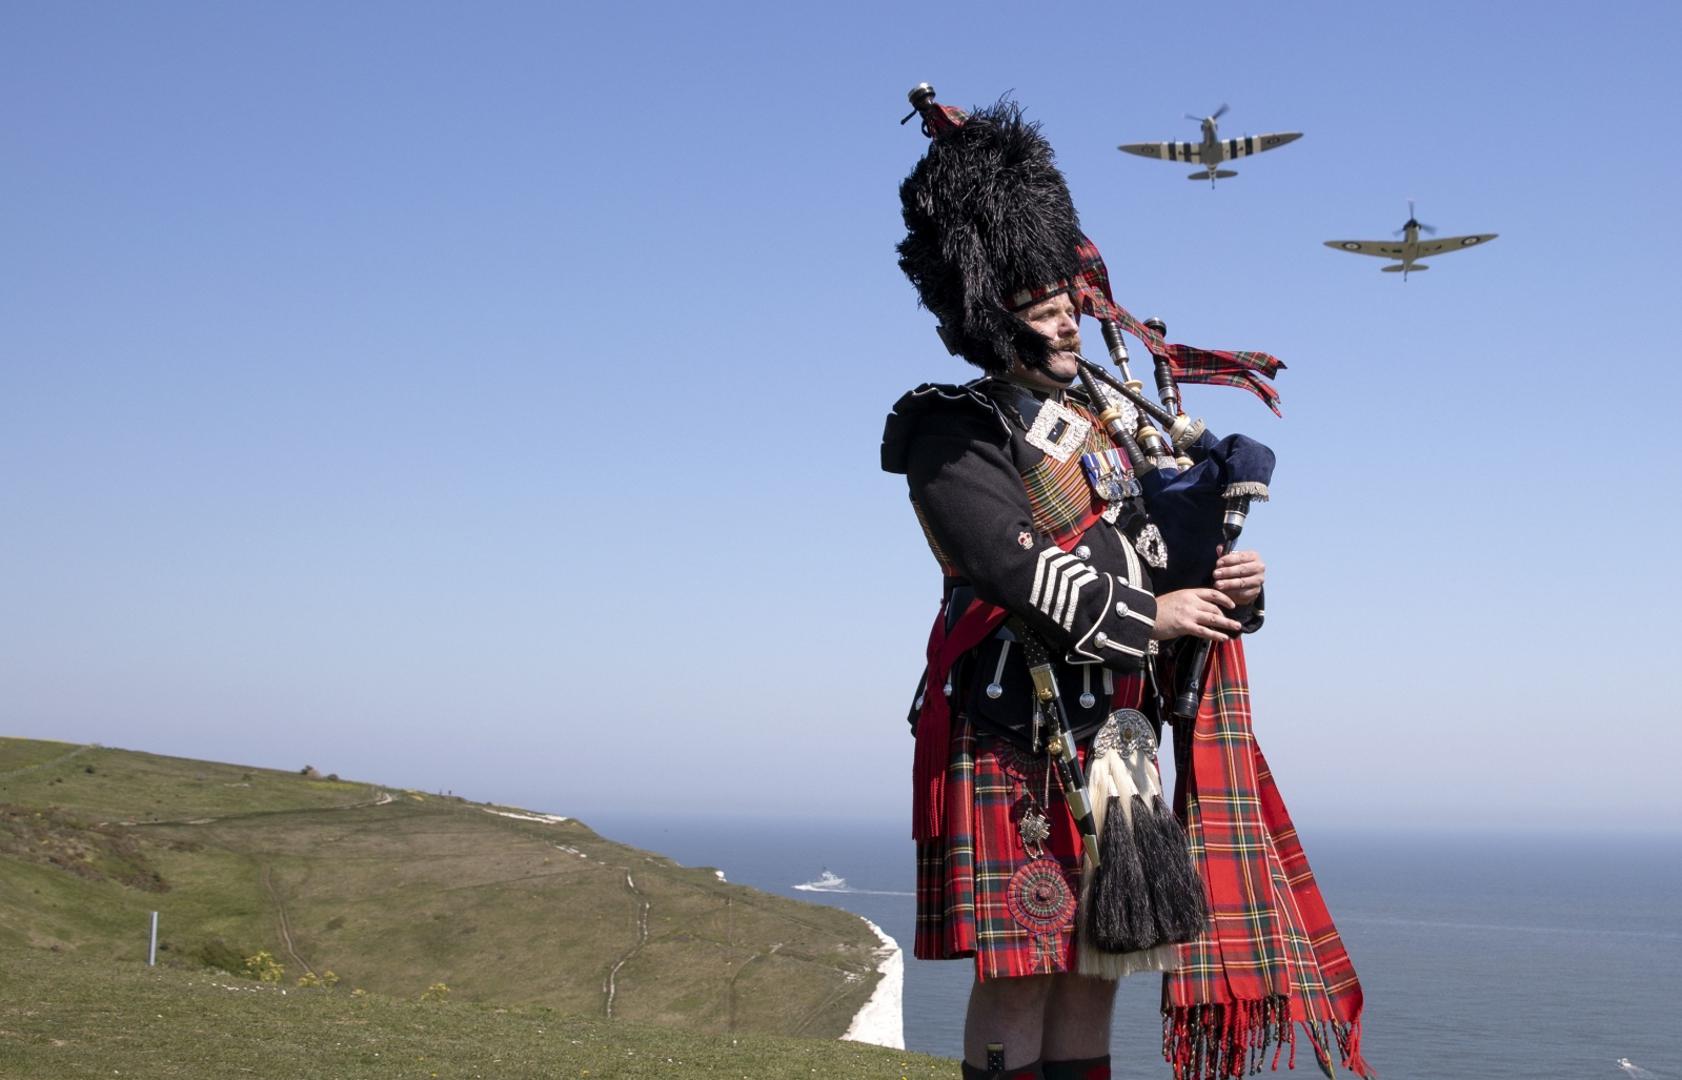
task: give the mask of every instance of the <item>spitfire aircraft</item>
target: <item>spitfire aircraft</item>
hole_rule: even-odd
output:
[[[1187,118],[1201,123],[1202,142],[1161,142],[1121,144],[1118,150],[1144,157],[1163,160],[1203,164],[1204,168],[1187,176],[1192,180],[1209,179],[1212,187],[1217,179],[1235,176],[1237,171],[1218,168],[1223,162],[1280,147],[1302,137],[1300,132],[1275,133],[1221,140],[1218,136],[1218,119],[1228,111],[1228,105],[1223,103],[1211,116],[1200,118],[1187,113]]]
[[[1323,242],[1335,250],[1400,260],[1395,264],[1382,267],[1382,272],[1400,272],[1405,282],[1408,272],[1427,270],[1431,267],[1417,261],[1423,258],[1461,250],[1483,244],[1496,238],[1498,234],[1477,234],[1421,241],[1420,234],[1435,235],[1437,229],[1416,220],[1413,201],[1409,200],[1409,218],[1395,234],[1401,241],[1372,241],[1336,240]]]

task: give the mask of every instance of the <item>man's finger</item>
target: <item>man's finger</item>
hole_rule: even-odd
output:
[[[1225,609],[1231,609],[1236,606],[1235,602],[1222,591],[1212,588],[1198,590],[1198,595],[1203,599]]]
[[[1240,624],[1226,617],[1224,613],[1217,609],[1204,608],[1197,612],[1196,622],[1202,626],[1223,628],[1232,632],[1241,629]]]

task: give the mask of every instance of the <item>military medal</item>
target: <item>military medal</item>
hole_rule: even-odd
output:
[[[1098,498],[1111,506],[1141,495],[1141,489],[1121,450],[1113,449],[1082,454],[1081,461],[1083,470],[1093,491]]]

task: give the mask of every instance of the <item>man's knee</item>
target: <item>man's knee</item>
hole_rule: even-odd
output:
[[[1031,976],[978,980],[972,985],[971,998],[972,1006],[978,1004],[985,1008],[1011,1012],[1041,1009],[1060,976],[1037,975]]]
[[[1052,977],[1047,992],[1047,1009],[1063,1012],[1087,1014],[1098,1013],[1107,1018],[1112,1008],[1117,989],[1117,981],[1074,974],[1063,974]]]
[[[1037,1077],[1046,998],[1051,989],[1052,976],[1028,976],[1024,977],[977,981],[972,985],[965,1027],[965,1077]]]
[[[1073,1061],[1090,1063],[1108,1052],[1116,985],[1114,981],[1070,974],[1057,976],[1047,995],[1042,1036],[1042,1050],[1047,1061]]]

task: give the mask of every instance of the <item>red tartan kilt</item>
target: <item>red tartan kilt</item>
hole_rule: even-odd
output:
[[[1079,837],[1056,776],[1043,752],[1035,755],[960,718],[955,723],[946,778],[944,827],[940,837],[917,844],[917,919],[913,954],[920,959],[955,959],[974,956],[978,980],[1072,971],[1075,960],[1073,937],[1081,868]],[[1025,812],[1038,806],[1051,823],[1051,835],[1035,858],[1025,849],[1016,824]]]

